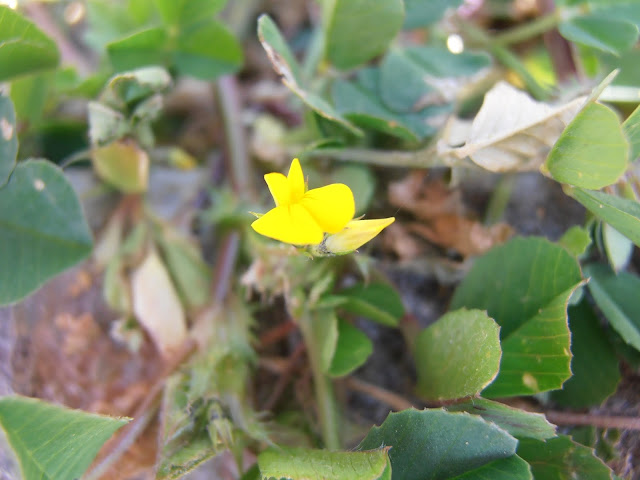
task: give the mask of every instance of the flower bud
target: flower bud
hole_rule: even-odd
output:
[[[361,219],[350,220],[341,232],[326,236],[320,244],[310,246],[310,253],[315,256],[344,255],[352,252],[375,237],[385,228],[395,221],[395,217],[389,217],[391,218],[359,220]]]

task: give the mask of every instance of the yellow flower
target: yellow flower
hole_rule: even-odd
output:
[[[343,184],[332,184],[307,191],[303,173],[297,157],[292,163],[287,177],[280,173],[270,173],[263,176],[274,199],[276,207],[254,221],[251,225],[255,231],[262,235],[287,243],[298,245],[315,245],[321,243],[325,233],[333,234],[341,231],[353,217],[355,210],[355,204],[353,194],[349,187]]]
[[[357,219],[349,221],[344,229],[335,234],[327,236],[323,242],[318,245],[311,248],[311,254],[316,256],[337,255],[343,255],[351,252],[355,250],[378,235],[382,230],[395,221],[394,217],[380,219],[371,219],[365,220]]]

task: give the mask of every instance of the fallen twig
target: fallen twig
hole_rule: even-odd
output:
[[[592,426],[602,428],[614,428],[624,430],[633,430],[640,431],[640,417],[634,417],[601,415],[586,413],[578,413],[562,411],[548,411],[544,413],[549,421],[557,425],[586,426]]]
[[[400,395],[364,381],[353,377],[349,377],[344,380],[345,385],[352,390],[364,393],[390,406],[394,411],[399,411],[415,407],[413,403],[404,397]]]

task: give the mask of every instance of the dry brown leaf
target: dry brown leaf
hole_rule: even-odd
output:
[[[396,226],[396,231],[390,232],[395,236],[389,245],[401,259],[409,259],[411,254],[418,254],[418,248],[410,243],[410,232],[417,235],[440,247],[452,249],[465,256],[482,254],[496,244],[503,242],[513,234],[513,228],[503,223],[487,227],[478,222],[467,210],[463,202],[460,189],[449,189],[442,181],[437,180],[425,182],[426,172],[418,171],[411,174],[405,179],[391,184],[389,188],[389,199],[391,204],[411,212],[421,223],[412,223],[406,226],[402,233]]]
[[[487,227],[474,220],[454,215],[444,215],[436,218],[428,224],[413,223],[408,226],[408,230],[419,235],[433,243],[442,247],[454,249],[463,256],[479,255],[486,252],[492,247],[507,240],[515,232],[509,225],[502,223]]]
[[[420,256],[424,253],[424,248],[416,237],[411,235],[403,224],[396,222],[386,228],[382,237],[383,247],[387,250],[391,251],[397,255],[400,261],[414,259]]]
[[[11,313],[17,337],[11,361],[13,380],[12,385],[16,392],[45,399],[88,411],[119,416],[131,415],[139,402],[162,367],[159,356],[149,341],[145,342],[138,353],[132,353],[121,345],[115,343],[108,333],[109,325],[115,318],[115,314],[109,311],[103,300],[100,277],[84,266],[61,274],[23,302],[12,307]],[[91,277],[89,289],[79,292],[75,285],[77,279]]]
[[[84,264],[57,277],[24,301],[12,307],[9,313],[17,333],[10,364],[13,390],[18,393],[43,399],[87,411],[115,416],[132,416],[163,368],[163,362],[148,338],[136,354],[113,341],[109,334],[109,325],[117,315],[109,311],[102,297],[101,276]],[[146,472],[151,472],[155,459],[157,435],[152,426],[117,463],[118,474],[111,472],[103,477],[116,480],[121,478],[155,478],[151,475],[145,477]]]
[[[182,305],[173,284],[165,267],[156,251],[151,249],[144,260],[134,271],[131,276],[131,285],[133,301],[133,310],[137,319],[150,335],[160,352],[166,357],[179,348],[185,342],[187,335],[186,316]]]
[[[468,157],[479,166],[492,172],[521,171],[538,170],[551,148],[565,128],[585,104],[586,97],[581,97],[560,105],[553,105],[537,101],[524,92],[517,89],[505,82],[498,82],[486,95],[482,106],[472,123],[453,118],[453,126],[447,127],[437,145],[438,155],[444,158],[452,158],[458,161]],[[459,132],[467,130],[462,147]]]
[[[392,183],[389,187],[389,200],[391,205],[409,211],[422,220],[429,220],[441,215],[455,213],[463,214],[464,208],[460,191],[456,189],[449,189],[442,181],[432,181],[425,184],[426,172],[422,171],[415,171],[403,180]]]
[[[70,285],[69,292],[71,296],[76,297],[88,291],[91,287],[93,283],[93,279],[91,275],[88,271],[84,270],[79,270],[72,284]]]

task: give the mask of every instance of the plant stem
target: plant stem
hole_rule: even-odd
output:
[[[579,64],[574,57],[574,50],[571,45],[559,32],[557,28],[552,28],[543,34],[544,43],[549,53],[558,82],[562,83],[567,81],[582,74]],[[559,17],[554,0],[537,0],[538,9],[544,14],[555,13]]]
[[[516,176],[512,173],[505,173],[499,180],[493,191],[486,210],[484,221],[485,225],[492,225],[500,221],[503,216],[512,194],[516,179]]]
[[[413,403],[404,397],[395,393],[364,381],[354,377],[350,377],[344,380],[346,386],[352,390],[365,394],[391,407],[395,411],[400,411],[416,407]]]
[[[236,78],[233,76],[227,75],[220,78],[216,84],[218,101],[223,118],[225,130],[231,182],[235,192],[245,201],[256,201],[257,195],[253,183],[252,170],[246,145],[247,141],[244,127],[242,122],[241,113],[242,108]]]
[[[561,411],[546,411],[545,415],[549,421],[557,425],[586,426],[592,426],[602,428],[614,428],[624,430],[640,430],[640,418],[636,417],[602,415],[592,414],[585,414]]]
[[[321,357],[320,344],[314,334],[313,322],[323,320],[314,317],[314,315],[305,308],[298,320],[301,333],[305,344],[307,348],[308,356],[314,381],[315,394],[319,418],[321,425],[322,437],[326,448],[330,450],[338,450],[341,448],[338,427],[338,413],[331,379],[325,375],[321,362]]]
[[[559,25],[561,19],[558,10],[550,14],[540,17],[534,20],[496,35],[492,37],[492,43],[503,46],[522,42],[543,34]]]
[[[534,97],[540,100],[545,99],[549,96],[548,90],[539,83],[530,73],[520,59],[502,44],[499,43],[482,29],[469,22],[458,20],[458,31],[472,44],[487,49],[498,61],[518,74],[528,89]]]
[[[346,148],[342,149],[334,148],[319,149],[306,152],[300,156],[331,158],[331,159],[391,167],[427,168],[442,167],[475,167],[475,165],[465,159],[461,160],[450,156],[444,157],[438,156],[434,146],[430,145],[422,149],[413,151],[389,151],[359,148]]]

